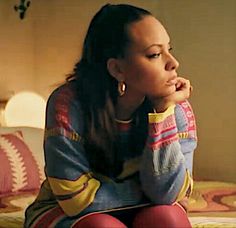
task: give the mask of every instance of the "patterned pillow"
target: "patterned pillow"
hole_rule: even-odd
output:
[[[0,134],[0,193],[0,197],[3,196],[25,192],[34,190],[39,189],[41,183],[43,179],[42,167],[39,167],[37,160],[32,152],[24,141],[23,135],[21,131],[16,131],[12,133]]]

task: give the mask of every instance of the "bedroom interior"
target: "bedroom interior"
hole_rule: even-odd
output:
[[[43,170],[43,130],[46,102],[49,95],[54,88],[65,80],[65,76],[70,73],[80,54],[84,35],[90,19],[100,6],[108,2],[104,0],[67,0],[31,0],[24,14],[24,18],[20,18],[20,12],[13,8],[22,2],[18,0],[0,0],[0,24],[1,28],[0,43],[0,161],[5,161],[4,166],[0,171],[0,227],[22,227],[24,209],[34,198],[44,177]],[[236,227],[236,148],[235,144],[236,114],[236,68],[234,62],[236,58],[236,47],[235,43],[236,35],[236,0],[208,0],[204,1],[184,0],[151,0],[147,1],[139,0],[112,0],[111,3],[126,3],[135,5],[148,9],[166,26],[171,37],[175,55],[180,62],[179,75],[187,75],[194,87],[194,91],[190,100],[195,111],[198,129],[198,147],[195,152],[194,165],[194,172],[195,188],[190,203],[190,209],[189,213],[193,227]],[[23,103],[16,101],[17,108],[13,103],[13,108],[9,107],[16,97],[23,94],[27,96],[22,98]],[[11,123],[17,118],[21,116],[25,120],[21,122]],[[7,151],[7,161],[3,160],[2,154]],[[16,117],[12,117],[9,110],[15,109],[19,111],[13,111]],[[26,101],[30,97],[35,97],[36,101]],[[33,103],[24,105],[25,101]],[[20,178],[25,179],[21,184]]]

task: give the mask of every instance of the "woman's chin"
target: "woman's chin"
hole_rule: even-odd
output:
[[[153,97],[159,98],[166,97],[176,92],[176,88],[174,84],[173,86],[164,87],[166,88],[161,91],[160,90],[156,91],[152,91],[154,92],[150,93],[151,92],[150,90],[148,95],[148,92],[146,96],[149,97],[155,98]]]
[[[164,91],[163,90],[162,97],[164,97],[168,96],[176,92],[176,90],[175,86],[171,87],[170,87]]]
[[[176,86],[174,85],[170,86],[167,87],[169,87],[166,92],[167,94],[167,96],[172,94],[176,92]]]

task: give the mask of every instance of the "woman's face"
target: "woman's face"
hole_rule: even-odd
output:
[[[131,90],[138,94],[152,98],[153,97],[161,97],[169,95],[177,90],[175,87],[177,74],[176,69],[178,68],[179,64],[169,51],[171,50],[170,43],[170,39],[165,29],[157,19],[151,16],[145,16],[142,20],[129,25],[128,30],[128,34],[130,39],[130,43],[127,49],[124,57],[122,61],[123,63],[124,80],[127,86],[127,90]]]

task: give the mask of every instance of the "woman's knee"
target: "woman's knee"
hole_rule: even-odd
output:
[[[191,226],[186,213],[183,208],[176,204],[177,205],[162,205],[145,208],[140,211],[135,217],[133,223],[133,227],[136,228],[146,227],[151,228],[153,227],[158,228],[190,228]]]
[[[127,228],[126,225],[116,218],[110,215],[100,213],[102,214],[97,214],[89,215],[79,221],[75,224],[74,223],[73,228]]]

